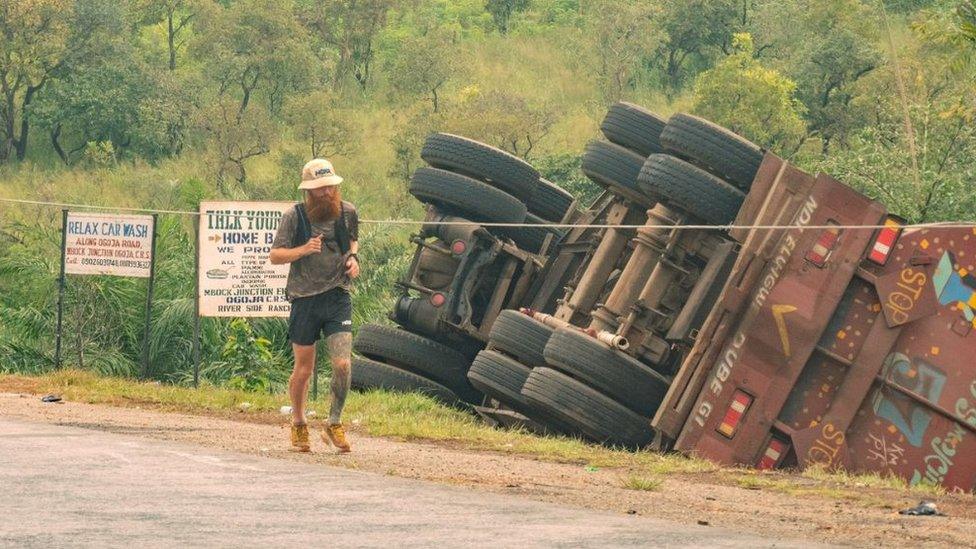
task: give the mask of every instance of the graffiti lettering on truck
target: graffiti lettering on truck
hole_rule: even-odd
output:
[[[820,464],[826,466],[833,466],[842,446],[844,445],[845,439],[844,432],[839,430],[832,423],[828,422],[823,425],[820,435],[814,442],[807,452],[807,456],[810,462]]]
[[[896,324],[902,324],[908,321],[910,313],[918,301],[927,281],[927,277],[923,272],[910,268],[901,270],[900,279],[896,284],[897,289],[887,295],[884,306],[888,313],[889,317]]]
[[[792,234],[787,234],[776,256],[771,262],[766,274],[751,306],[753,310],[760,310],[763,306],[782,274],[797,245],[797,238]],[[722,354],[719,364],[711,378],[709,386],[713,395],[721,394],[725,382],[729,377],[740,355],[740,351],[748,338],[743,331],[739,331]],[[796,227],[804,227],[809,224],[818,206],[816,199],[810,195],[793,222]],[[713,408],[713,404],[707,400],[703,400],[695,412],[694,421],[703,427]]]
[[[976,427],[976,407],[965,398],[959,398],[956,404],[956,413],[960,419],[961,419],[971,426]],[[970,391],[974,399],[976,399],[976,381],[973,381],[970,387]]]
[[[923,461],[926,466],[924,475],[916,469],[909,484],[915,485],[924,480],[937,485],[942,483],[953,464],[952,458],[956,455],[956,449],[962,440],[964,435],[963,428],[958,424],[954,423],[944,439],[939,437],[934,437],[931,442],[931,447],[934,453],[925,457]]]

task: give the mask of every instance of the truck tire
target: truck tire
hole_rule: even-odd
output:
[[[533,369],[500,353],[484,350],[475,358],[468,373],[471,384],[488,396],[556,432],[569,435],[579,435],[579,430],[531,403],[521,393],[521,389]]]
[[[570,328],[564,328],[555,331],[545,347],[544,358],[550,366],[567,374],[598,390],[638,414],[647,417],[653,416],[668,390],[668,381],[660,374],[633,357],[612,349],[583,332]]]
[[[457,396],[447,388],[426,378],[384,363],[360,357],[353,357],[351,369],[351,388],[362,391],[378,389],[402,393],[419,393],[427,395],[448,406],[463,406]]]
[[[563,233],[558,229],[543,227],[514,227],[506,230],[504,234],[508,235],[516,244],[520,249],[533,254],[538,254],[542,248],[546,237],[550,234],[554,234],[557,239]],[[544,219],[530,213],[526,215],[524,222],[528,224],[543,225],[547,223]]]
[[[546,179],[540,179],[536,192],[526,205],[529,213],[551,222],[557,223],[563,220],[566,213],[571,207],[576,198],[569,192]]]
[[[493,223],[519,223],[523,221],[527,212],[526,205],[513,196],[487,184],[468,177],[445,170],[433,168],[419,168],[413,173],[408,191],[422,202],[431,204],[449,214],[454,214],[474,222]]]
[[[431,166],[457,172],[482,181],[487,182],[524,202],[529,200],[535,194],[540,175],[537,170],[523,160],[502,150],[464,137],[443,133],[434,133],[427,138],[421,152],[421,157]]]
[[[639,183],[646,193],[659,195],[662,201],[687,212],[696,218],[709,224],[722,225],[731,223],[735,218],[746,196],[743,192],[708,172],[670,155],[659,154],[650,156],[646,161],[639,177]]]
[[[554,330],[550,327],[526,315],[514,310],[503,310],[496,319],[490,331],[489,340],[491,347],[516,358],[521,362],[531,367],[547,365],[544,356],[544,350]]]
[[[591,180],[618,195],[637,204],[651,208],[655,203],[654,199],[643,194],[637,185],[637,178],[643,165],[645,158],[621,146],[602,141],[592,141],[587,146],[582,161],[582,170]]]
[[[722,127],[701,118],[682,113],[672,115],[660,138],[664,150],[682,158],[686,159],[713,174],[725,179],[743,191],[748,191],[763,160],[763,152],[760,147],[740,136]]]
[[[535,368],[526,380],[521,392],[528,402],[545,410],[552,415],[577,428],[589,438],[600,443],[635,448],[643,447],[651,441],[653,436],[649,418],[640,416],[619,403],[576,380],[551,368]]]
[[[530,408],[520,392],[525,381],[531,371],[531,367],[525,365],[513,359],[489,350],[484,350],[476,356],[467,374],[469,380],[473,386],[488,396],[497,400],[521,413],[525,413]]]
[[[664,119],[637,105],[625,102],[619,102],[610,107],[600,127],[603,134],[609,141],[627,148],[644,157],[663,152],[659,137],[668,122]]]
[[[474,403],[481,401],[481,395],[469,385],[466,375],[467,370],[470,364],[464,355],[437,342],[422,336],[397,328],[373,324],[368,324],[360,328],[354,343],[354,349],[365,357],[404,369],[436,382],[446,387],[463,400]]]

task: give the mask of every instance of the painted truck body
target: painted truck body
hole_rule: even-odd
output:
[[[732,230],[732,237],[743,244],[724,290],[700,330],[653,421],[660,446],[725,463],[765,468],[820,465],[901,477],[910,481],[940,484],[951,490],[973,491],[976,484],[976,279],[976,231],[973,227],[897,230],[885,207],[826,175],[809,176],[773,154],[767,154],[735,223],[756,228]],[[847,226],[886,224],[889,229],[854,229]],[[769,225],[788,225],[788,229],[765,229]]]

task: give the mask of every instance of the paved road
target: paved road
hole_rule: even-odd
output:
[[[464,547],[641,546],[790,546],[707,527],[672,523],[649,518],[591,511],[425,482],[249,455],[90,430],[0,419],[0,546],[36,547],[89,546],[107,547],[214,546],[252,547],[297,545],[355,547]]]

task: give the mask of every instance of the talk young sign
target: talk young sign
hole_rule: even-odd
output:
[[[294,202],[205,202],[200,204],[198,289],[199,295],[199,315],[207,317],[289,317],[291,306],[284,295],[289,265],[272,265],[268,258],[273,240],[283,213],[294,206]]]

